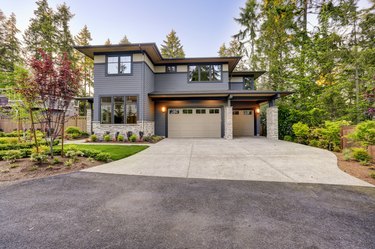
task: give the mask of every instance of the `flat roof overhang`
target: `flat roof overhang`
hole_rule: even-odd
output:
[[[283,97],[288,95],[293,94],[293,92],[285,91],[263,91],[241,90],[242,91],[234,90],[227,90],[225,91],[190,91],[168,92],[152,92],[148,94],[149,97],[156,100],[159,99],[175,99],[184,98],[182,99],[191,98],[229,98],[233,101],[252,101],[263,102]]]
[[[265,71],[233,71],[231,74],[232,77],[237,77],[235,76],[242,77],[254,77],[254,81],[255,80],[265,73],[267,72]]]
[[[154,65],[184,64],[207,63],[227,63],[229,68],[229,72],[232,72],[242,57],[241,56],[229,57],[207,57],[185,58],[163,58],[156,44],[154,43],[133,43],[131,44],[105,45],[75,46],[74,48],[92,59],[93,59],[96,54],[114,53],[119,52],[145,52],[148,56]]]

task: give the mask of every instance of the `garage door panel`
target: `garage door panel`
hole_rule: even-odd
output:
[[[172,138],[175,137],[175,138],[202,137],[206,137],[210,138],[221,137],[221,114],[219,108],[186,108],[185,113],[187,113],[187,109],[192,110],[192,114],[184,114],[184,107],[181,109],[170,109],[168,113],[168,136]]]
[[[234,111],[233,112],[233,135],[236,136],[254,136],[254,114],[252,110],[236,110]]]

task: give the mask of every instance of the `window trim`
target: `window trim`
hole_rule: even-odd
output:
[[[134,67],[133,58],[133,54],[126,53],[122,53],[120,54],[117,53],[113,54],[106,54],[105,67],[105,75],[108,76],[126,76],[133,75],[133,65]],[[130,58],[130,63],[131,67],[130,69],[130,73],[119,73],[120,71],[120,57],[122,56],[129,56]],[[116,57],[118,58],[117,62],[118,66],[118,73],[116,74],[109,74],[108,71],[108,57]]]
[[[140,119],[140,98],[139,94],[107,94],[103,95],[99,95],[98,97],[99,99],[98,118],[98,119],[101,125],[137,125],[137,124]],[[137,117],[136,121],[137,123],[127,123],[126,108],[126,97],[128,97],[129,96],[136,96],[137,98]],[[120,123],[116,124],[114,122],[114,111],[113,113],[114,105],[114,97],[124,97],[124,123]],[[102,123],[101,114],[101,98],[103,97],[111,97],[111,123],[107,124],[108,123]]]
[[[187,64],[187,79],[188,83],[222,83],[223,81],[223,64],[217,63],[202,63],[198,64]],[[202,81],[201,78],[201,66],[220,66],[220,70],[221,78],[220,80],[214,80]],[[191,81],[190,78],[190,67],[192,66],[196,66],[198,69],[198,81]],[[211,72],[210,70],[209,76],[211,79]]]

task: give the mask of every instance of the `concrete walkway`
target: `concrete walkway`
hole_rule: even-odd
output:
[[[334,184],[343,185],[372,186],[372,185],[346,174],[338,168],[336,155],[328,151],[312,147],[284,141],[275,141],[257,137],[239,138],[233,140],[217,139],[166,139],[131,157],[83,170],[89,172],[135,175],[215,179],[242,180],[311,183]]]

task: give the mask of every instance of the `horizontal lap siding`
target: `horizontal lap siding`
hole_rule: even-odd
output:
[[[154,74],[149,67],[145,64],[143,64],[145,67],[145,91],[144,95],[145,113],[145,120],[148,121],[154,121],[154,102],[148,97],[148,93],[153,92],[154,90],[154,82],[155,78]]]
[[[208,83],[196,82],[197,83],[188,82],[188,73],[175,73],[155,74],[155,91],[188,91],[211,90],[229,90],[228,79],[228,73],[223,71],[223,82],[206,82]]]
[[[99,121],[99,106],[100,101],[99,96],[102,95],[139,95],[139,117],[142,117],[143,112],[144,96],[141,95],[142,91],[143,79],[143,63],[133,63],[132,75],[117,76],[106,76],[105,71],[105,64],[95,64],[94,67],[94,117],[93,121]]]

